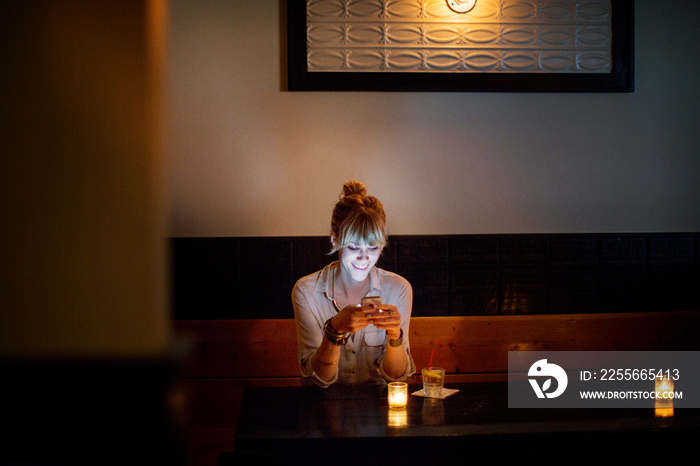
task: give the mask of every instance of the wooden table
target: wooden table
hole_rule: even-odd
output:
[[[259,459],[277,459],[276,464],[392,464],[466,464],[474,460],[548,462],[555,460],[581,464],[640,461],[680,459],[686,449],[700,438],[700,414],[698,409],[676,409],[672,417],[657,417],[653,407],[630,409],[508,409],[507,382],[490,382],[447,385],[460,391],[444,399],[433,399],[411,395],[406,411],[396,411],[388,409],[385,386],[333,386],[325,390],[313,386],[249,388],[244,392],[237,431],[235,455]],[[409,393],[419,390],[420,386],[409,386]]]

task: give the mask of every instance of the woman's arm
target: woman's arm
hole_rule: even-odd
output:
[[[338,371],[338,362],[340,358],[340,348],[343,343],[338,338],[341,334],[346,336],[359,330],[369,325],[371,321],[368,316],[375,308],[373,304],[365,303],[357,305],[349,305],[342,309],[325,324],[328,328],[324,327],[324,336],[312,361],[312,366],[317,375],[322,379],[327,381],[332,379]],[[329,331],[329,335],[325,334]]]
[[[326,338],[324,337],[322,341],[311,360],[311,366],[319,379],[328,382],[334,379],[338,370],[338,364],[340,357],[340,345],[335,344]]]
[[[408,335],[404,335],[401,326],[402,318],[397,306],[388,304],[377,304],[377,309],[383,310],[376,318],[373,323],[378,328],[387,330],[387,342],[384,360],[383,361],[383,367],[385,374],[393,379],[399,378],[405,373],[408,362],[407,354],[403,344],[403,340]],[[375,317],[373,313],[372,317]]]
[[[384,353],[380,359],[380,371],[386,380],[402,380],[415,372],[415,364],[410,353],[409,330],[412,311],[413,295],[412,288],[409,282],[401,277],[395,277],[391,282],[390,288],[392,289],[388,296],[390,304],[378,306],[390,310],[390,318],[385,319],[384,324],[378,320],[373,324],[379,328],[385,328],[387,332],[387,340]]]
[[[298,361],[302,376],[310,378],[320,386],[327,387],[335,381],[337,373],[337,363],[326,366],[326,362],[332,363],[338,360],[340,355],[340,348],[330,348],[331,344],[323,335],[323,316],[313,311],[309,296],[310,290],[308,285],[300,281],[294,287],[292,293],[292,302],[294,310],[297,333]]]
[[[292,296],[297,332],[298,358],[302,376],[314,378],[321,386],[328,386],[336,381],[338,370],[338,365],[341,353],[341,345],[333,342],[325,336],[321,314],[314,311],[307,295],[308,290],[298,282],[293,289]],[[371,305],[349,305],[333,316],[331,320],[331,327],[336,334],[351,333],[367,326],[370,322],[365,313],[371,310]]]

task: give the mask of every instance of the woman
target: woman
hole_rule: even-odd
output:
[[[319,271],[300,279],[293,288],[292,297],[297,329],[298,357],[302,375],[325,388],[334,383],[382,383],[404,379],[415,372],[415,365],[410,353],[408,337],[412,303],[412,289],[410,283],[399,275],[374,267],[387,241],[385,230],[385,213],[379,200],[366,194],[366,189],[362,183],[352,181],[343,185],[343,193],[333,212],[330,237],[332,248],[330,254],[338,252],[338,259]]]

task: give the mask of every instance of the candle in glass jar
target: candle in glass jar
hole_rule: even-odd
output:
[[[406,383],[402,382],[393,382],[388,384],[388,403],[390,408],[395,409],[403,409],[406,407],[408,398],[408,388]]]
[[[669,377],[665,376],[660,378],[655,379],[655,387],[657,402],[666,403],[672,403],[673,398],[674,382]]]

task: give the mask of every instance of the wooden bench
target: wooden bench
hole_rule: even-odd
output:
[[[432,351],[434,364],[447,368],[447,381],[507,380],[507,351],[562,351],[566,350],[629,351],[656,350],[676,351],[698,349],[696,333],[700,323],[700,312],[650,312],[646,313],[507,316],[420,317],[411,319],[410,340],[413,357],[418,368],[427,366]],[[296,356],[296,333],[294,319],[266,319],[262,320],[182,320],[173,322],[174,333],[192,338],[193,345],[189,361],[183,369],[182,384],[188,414],[185,420],[185,429],[190,446],[197,458],[197,464],[215,464],[220,451],[232,451],[240,399],[244,388],[253,385],[297,385],[301,383]],[[419,383],[419,378],[414,375],[412,382]]]

